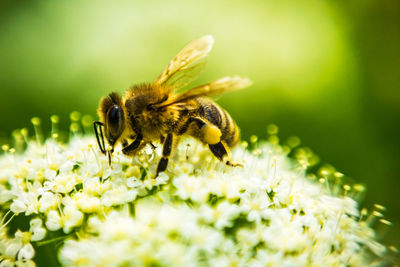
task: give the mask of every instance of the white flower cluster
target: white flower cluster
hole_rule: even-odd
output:
[[[30,266],[34,265],[35,248],[40,246],[42,242],[51,242],[50,233],[61,233],[62,246],[58,252],[59,261],[66,266],[363,266],[370,265],[373,259],[378,264],[386,248],[375,241],[375,233],[371,226],[371,219],[359,211],[356,201],[350,198],[350,189],[340,190],[341,184],[319,183],[308,178],[299,164],[291,162],[282,151],[282,147],[275,145],[256,143],[257,148],[251,152],[242,146],[235,149],[231,158],[242,163],[244,167],[229,167],[217,161],[207,148],[192,139],[183,139],[171,158],[167,171],[154,179],[155,171],[161,148],[154,149],[147,147],[133,159],[115,151],[110,168],[107,158],[99,152],[94,137],[75,136],[66,146],[49,138],[43,145],[30,141],[25,152],[19,155],[8,149],[0,159],[0,213],[2,220],[0,226],[0,266],[25,265]],[[28,218],[29,230],[18,230],[12,235],[8,230],[15,216]]]

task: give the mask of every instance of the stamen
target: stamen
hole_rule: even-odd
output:
[[[277,157],[275,157],[277,156],[273,157],[273,162],[271,166],[272,167],[274,168],[273,176],[273,180],[275,180],[277,171]]]
[[[36,140],[38,145],[42,144],[43,138],[42,130],[41,126],[41,122],[40,118],[36,117],[34,117],[31,119],[31,123],[32,123],[34,127]]]
[[[323,178],[320,179],[320,183],[324,184],[325,183],[327,187],[327,189],[330,195],[332,195],[332,193],[329,183],[329,176],[331,172],[330,172],[328,168],[323,168],[320,172],[323,177]],[[321,181],[322,179],[322,183]]]
[[[377,211],[373,211],[368,217],[365,221],[367,225],[372,226],[378,218],[382,218],[383,216],[383,214]]]
[[[2,145],[1,149],[2,147],[2,149],[5,153],[9,151],[10,147],[8,144],[3,144],[5,145]]]
[[[71,135],[76,135],[80,130],[79,119],[80,121],[81,115],[78,111],[73,111],[70,115],[71,124],[70,127],[70,131]]]
[[[334,171],[333,175],[334,179],[333,194],[335,195],[339,195],[340,189],[341,191],[342,181],[343,183],[342,179],[344,176],[344,174],[340,172]]]
[[[38,247],[45,245],[47,245],[54,242],[61,241],[78,233],[72,233],[64,236],[57,237],[50,239],[42,241],[36,242],[35,245],[40,246]]]
[[[24,146],[24,141],[23,137],[20,132],[20,130],[14,130],[12,134],[12,135],[14,139],[14,146],[17,152],[19,153],[23,152]]]
[[[74,136],[79,133],[80,127],[78,123],[74,122],[75,123],[71,123],[70,128],[70,132],[71,136]]]
[[[248,142],[246,141],[244,141],[240,143],[240,146],[243,148],[241,154],[240,158],[245,158],[246,154],[247,154],[247,150],[246,150],[248,146]]]
[[[258,137],[255,135],[251,135],[250,138],[250,143],[252,144],[252,148],[255,149],[257,149],[257,145]]]
[[[92,129],[92,127],[91,129],[94,120],[92,116],[90,115],[84,115],[81,120],[81,123],[83,127],[84,133],[84,134],[88,134],[91,133]]]
[[[255,135],[251,135],[253,136],[250,136],[250,142],[254,144],[257,143],[258,139],[259,138]]]
[[[0,223],[0,226],[3,225],[4,222],[8,215],[10,214],[11,210],[8,210],[4,216],[3,217]]]
[[[275,135],[272,135],[268,137],[268,142],[269,142],[274,145],[278,145],[279,143],[279,137]]]
[[[389,250],[397,254],[399,251],[397,247],[393,246],[389,246],[389,248],[388,246]]]
[[[26,144],[28,144],[29,140],[29,136],[28,129],[26,128],[22,128],[20,131],[21,134]]]
[[[362,208],[360,212],[360,216],[359,221],[362,221],[363,217],[366,217],[364,216],[368,215],[368,210],[366,208]]]
[[[273,124],[269,124],[267,127],[267,134],[269,135],[268,139],[268,143],[269,142],[274,145],[278,145],[279,143],[279,137],[277,135],[279,131],[279,129],[277,125]]]
[[[344,193],[344,197],[346,197],[348,193],[351,189],[351,186],[347,184],[345,184],[344,186],[343,184]]]
[[[277,135],[279,131],[279,129],[277,125],[273,124],[269,124],[267,127],[267,131],[268,135]]]
[[[53,115],[50,117],[51,123],[51,139],[52,137],[55,141],[59,136],[59,132],[58,128],[59,120],[59,116],[55,115]]]
[[[360,184],[354,184],[353,186],[354,192],[355,192],[353,196],[356,200],[361,201],[362,198],[364,194],[365,190],[366,189],[364,185]]]
[[[300,145],[301,143],[300,137],[299,139],[297,136],[292,136],[288,138],[287,142],[288,146],[292,149]]]
[[[10,218],[10,219],[7,220],[9,221],[5,221],[7,222],[1,225],[0,226],[0,233],[3,229],[4,228],[12,221],[12,220],[15,216],[17,214],[13,214]]]

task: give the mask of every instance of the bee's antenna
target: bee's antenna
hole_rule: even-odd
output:
[[[100,149],[103,154],[106,154],[104,139],[104,135],[103,134],[102,127],[105,125],[102,122],[96,121],[94,123],[94,129],[98,145]],[[99,126],[99,130],[98,128]]]

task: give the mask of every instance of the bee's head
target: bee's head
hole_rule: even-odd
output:
[[[95,131],[98,142],[100,149],[105,155],[107,151],[110,157],[112,153],[114,146],[119,138],[122,134],[124,130],[125,126],[125,119],[124,112],[122,106],[122,101],[120,96],[116,93],[112,93],[108,96],[103,98],[100,102],[98,112],[101,122],[95,122]],[[110,145],[110,150],[107,150],[104,144],[104,137]],[[98,132],[96,125],[100,125],[100,132]],[[104,126],[104,136],[101,127]]]

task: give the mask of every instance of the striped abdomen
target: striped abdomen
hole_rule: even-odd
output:
[[[215,125],[220,129],[222,134],[221,136],[221,140],[226,142],[226,144],[230,147],[234,146],[239,141],[240,137],[239,130],[236,124],[230,116],[226,111],[211,100],[207,98],[197,98],[196,101],[199,107],[196,111],[197,114],[211,123]]]

